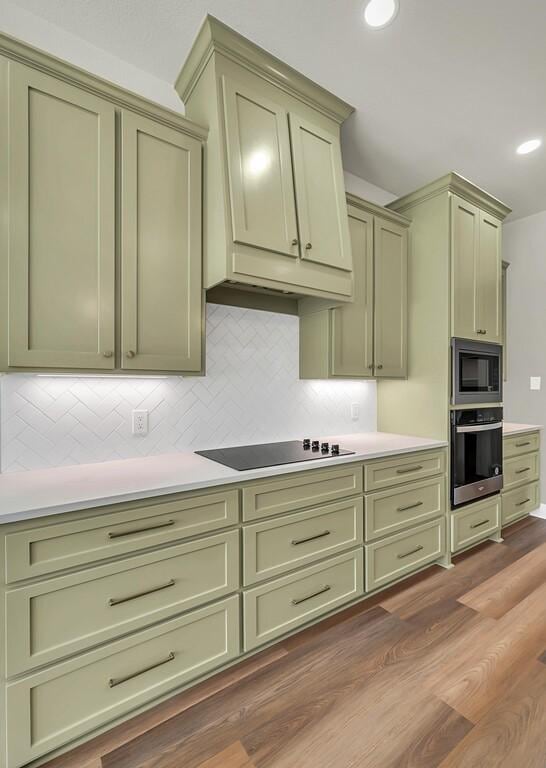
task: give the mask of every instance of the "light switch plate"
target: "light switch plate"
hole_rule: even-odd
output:
[[[530,389],[533,390],[540,390],[541,388],[541,377],[539,376],[531,376],[530,379]]]
[[[132,435],[144,436],[148,434],[148,422],[149,410],[132,410]]]
[[[359,405],[358,403],[355,403],[351,404],[351,419],[356,422],[359,418]]]

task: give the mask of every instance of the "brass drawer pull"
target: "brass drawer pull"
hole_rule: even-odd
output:
[[[520,502],[516,503],[516,505],[514,506],[518,507],[522,506],[531,501],[531,499],[529,498],[526,499]]]
[[[168,656],[168,657],[160,661],[150,665],[138,671],[122,677],[109,679],[108,684],[110,688],[117,686],[145,673],[154,669],[175,659],[175,653],[171,651]]]
[[[402,554],[398,554],[398,559],[403,559],[420,551],[424,549],[425,548],[421,545],[420,545],[414,549]]]
[[[404,469],[397,469],[396,472],[398,474],[404,474],[414,472],[423,469],[423,465],[417,465],[412,467]]]
[[[108,532],[108,539],[114,539],[145,532],[159,529],[171,526],[175,524],[175,520],[168,520],[170,521],[150,525],[142,528],[138,528],[125,531],[115,532]]]
[[[301,598],[295,598],[291,600],[292,605],[297,605],[322,594],[330,590],[332,586],[328,585],[325,585],[317,591]]]
[[[475,529],[480,527],[489,523],[491,521],[488,519],[486,519],[478,523],[472,524],[470,526],[471,529]]]
[[[515,474],[521,474],[531,470],[531,467],[525,467],[525,468],[518,470],[515,471]]]
[[[306,242],[305,249],[307,250],[311,250],[312,248],[312,243],[308,242],[307,244]]]
[[[417,508],[423,505],[423,501],[420,501],[415,503],[397,508],[397,512],[402,512]]]
[[[120,598],[110,598],[108,602],[108,606],[113,606],[121,604],[156,592],[166,589],[175,585],[175,580],[171,579],[170,581],[164,584],[127,596]]]
[[[530,445],[531,445],[531,441],[525,441],[527,442],[523,442],[515,443],[515,447],[524,447]]]
[[[291,544],[295,546],[327,536],[331,533],[328,529],[322,532],[315,535],[304,538],[298,539],[291,540]]]

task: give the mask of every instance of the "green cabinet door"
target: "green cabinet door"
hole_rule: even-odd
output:
[[[502,226],[500,220],[482,211],[480,215],[480,239],[478,263],[477,297],[478,325],[482,339],[502,344],[503,338],[502,311],[502,275],[501,236]]]
[[[113,369],[114,365],[115,197],[115,113],[113,105],[66,83],[15,62],[10,62],[9,138],[9,197],[10,201],[9,248],[9,365],[13,367]]]
[[[122,248],[121,263],[122,298],[121,367],[125,369],[179,371],[199,371],[201,367],[202,334],[203,326],[201,268],[201,149],[198,141],[180,132],[133,113],[123,112],[121,119],[121,231]]]
[[[374,327],[375,377],[404,378],[407,374],[407,275],[408,233],[407,228],[377,217],[374,220],[374,253],[375,318]]]
[[[452,238],[451,249],[452,271],[452,336],[473,339],[482,339],[483,335],[477,332],[481,329],[478,313],[478,292],[481,212],[478,207],[469,203],[454,194],[451,200],[451,224]]]
[[[246,85],[225,77],[222,80],[232,226],[234,242],[293,257],[299,257],[298,234],[288,126],[288,117],[286,109]]]
[[[373,215],[360,209],[349,207],[349,227],[353,259],[354,291],[354,302],[340,306],[331,310],[331,376],[371,377],[373,373],[373,294],[374,290],[373,243]]]
[[[292,151],[302,260],[350,272],[352,268],[352,258],[346,207],[339,137],[302,119],[291,111],[290,116],[290,132]]]

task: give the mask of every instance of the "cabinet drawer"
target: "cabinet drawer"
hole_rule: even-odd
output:
[[[244,619],[245,647],[247,651],[295,629],[316,617],[356,598],[363,593],[363,554],[360,548],[355,551],[343,554],[319,564],[308,567],[296,573],[249,590],[244,595]]]
[[[236,595],[225,600],[190,613],[118,641],[7,685],[7,730],[9,734],[8,761],[10,768],[17,768],[38,757],[202,675],[236,657],[239,652],[239,600]]]
[[[8,534],[6,538],[6,582],[8,583],[106,559],[226,527],[238,523],[238,490],[231,490],[211,494],[167,500],[155,499],[144,504],[136,504],[119,511],[111,505],[98,515],[71,522],[59,523]]]
[[[539,451],[540,447],[540,432],[531,432],[533,433],[519,434],[503,438],[503,454],[505,459],[531,452]]]
[[[495,497],[473,504],[457,512],[453,512],[451,516],[451,546],[452,552],[456,552],[489,537],[500,529],[500,495]]]
[[[446,553],[445,519],[441,518],[416,527],[409,531],[397,534],[381,541],[365,546],[366,576],[366,591],[371,592],[438,559]]]
[[[503,489],[506,491],[526,482],[538,480],[540,469],[540,454],[537,452],[511,458],[503,461],[503,478],[504,484]]]
[[[7,644],[6,651],[8,676],[54,661],[223,596],[239,587],[239,538],[237,530],[179,545],[31,585],[6,591]]]
[[[244,584],[248,585],[283,573],[361,544],[363,540],[363,500],[361,496],[352,499],[290,515],[286,515],[259,523],[246,526],[243,531],[244,571]]]
[[[380,491],[366,496],[365,527],[365,536],[367,541],[374,540],[445,513],[446,505],[446,477],[437,477],[432,479],[412,483],[393,490]]]
[[[364,487],[365,491],[381,490],[385,488],[406,483],[411,480],[416,480],[439,474],[445,474],[446,468],[446,456],[445,451],[429,451],[431,452],[414,453],[364,464]]]
[[[243,488],[242,502],[243,506],[243,520],[248,521],[316,505],[354,495],[362,492],[362,466],[358,464],[350,464],[324,471],[307,471],[278,479],[255,483]]]
[[[505,526],[537,509],[540,505],[539,482],[533,482],[507,492],[503,493],[501,497],[502,517],[502,526]]]

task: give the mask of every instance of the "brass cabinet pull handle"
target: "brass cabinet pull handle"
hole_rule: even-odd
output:
[[[472,529],[475,529],[480,527],[490,522],[489,519],[486,519],[478,523],[473,524],[469,527]]]
[[[291,242],[292,247],[293,246],[297,246],[299,244],[299,240],[297,238],[293,238]]]
[[[415,503],[397,508],[397,512],[402,512],[410,510],[419,507],[423,505],[423,501],[420,501]]]
[[[150,525],[145,527],[132,529],[130,530],[115,532],[108,532],[108,539],[114,539],[145,532],[159,529],[171,526],[175,524],[175,520],[168,520],[168,521],[160,523]]]
[[[154,669],[175,659],[175,653],[171,651],[168,656],[168,657],[158,662],[152,664],[136,672],[117,678],[113,678],[109,679],[108,684],[110,688],[117,686],[145,673]]]
[[[487,331],[486,329],[478,329],[476,332],[479,334],[484,335],[488,332]]]
[[[113,356],[113,352],[109,350],[103,352],[103,356],[106,358],[110,358]]]
[[[167,583],[151,588],[147,590],[132,594],[124,597],[118,598],[110,598],[108,602],[108,606],[115,606],[162,590],[174,586],[176,582],[174,579],[170,579]]]
[[[526,499],[520,502],[516,503],[515,507],[516,506],[518,507],[522,506],[531,501],[531,499],[529,498]]]
[[[370,364],[369,363],[368,368],[371,370],[373,370],[374,366],[373,364],[374,363]]]
[[[382,370],[383,369],[383,365],[381,364],[379,364],[376,366],[378,370]]]
[[[310,250],[312,249],[312,245],[309,241],[308,243],[306,243],[305,248],[306,250]]]
[[[522,447],[530,445],[532,443],[529,441],[525,441],[527,442],[520,442],[515,444],[515,447]]]
[[[132,350],[128,350],[126,354],[127,358],[131,358],[130,359],[134,358],[136,353]]]
[[[525,467],[525,468],[518,470],[516,470],[515,474],[521,474],[531,470],[531,467]]]
[[[414,549],[402,554],[398,554],[398,559],[403,559],[424,549],[425,548],[421,545],[420,545]]]
[[[398,469],[396,470],[397,474],[404,474],[409,473],[423,469],[423,465],[417,465],[412,467],[404,469]]]
[[[325,585],[313,593],[300,598],[295,598],[291,600],[292,605],[297,605],[324,593],[331,589],[331,585]]]
[[[328,529],[322,532],[305,538],[291,540],[291,544],[296,546],[304,543],[330,535],[331,532]]]

